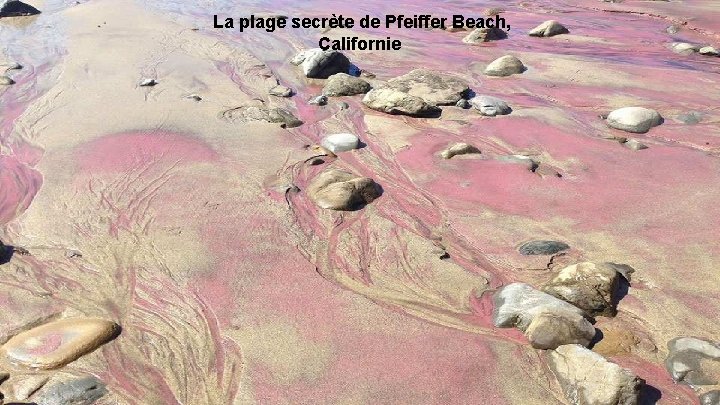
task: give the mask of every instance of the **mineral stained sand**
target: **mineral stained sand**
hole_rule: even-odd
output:
[[[3,340],[61,318],[97,318],[117,322],[123,329],[117,338],[55,372],[35,371],[8,363],[1,367],[12,376],[0,389],[10,399],[8,385],[30,374],[96,376],[109,390],[97,403],[182,404],[269,403],[416,403],[552,404],[566,401],[543,353],[530,347],[520,331],[492,327],[492,290],[515,281],[538,286],[553,276],[547,268],[585,261],[626,263],[635,269],[630,290],[619,303],[616,318],[598,318],[597,328],[605,332],[595,351],[648,381],[650,397],[662,404],[697,404],[697,392],[673,382],[664,365],[668,341],[683,335],[718,341],[720,230],[720,90],[718,58],[673,53],[671,42],[719,45],[720,9],[716,1],[563,1],[443,3],[332,2],[196,3],[165,0],[148,4],[123,0],[67,2],[47,0],[32,3],[43,14],[0,20],[1,63],[18,61],[24,68],[6,73],[17,83],[0,87],[0,237],[6,245],[28,250],[0,266],[0,334]],[[367,39],[400,38],[401,51],[344,53],[360,68],[375,74],[373,85],[424,67],[466,80],[475,93],[500,97],[512,107],[511,115],[484,118],[475,111],[445,106],[439,119],[387,115],[362,106],[362,96],[331,98],[325,107],[306,104],[321,92],[325,81],[307,79],[288,61],[299,51],[316,47],[320,36],[338,38],[350,34]],[[461,41],[469,33],[438,30],[278,30],[274,33],[212,29],[212,14],[239,16],[254,11],[304,17],[395,13],[480,16],[485,9],[500,6],[512,29],[507,39],[469,46]],[[383,195],[360,210],[342,212],[319,209],[304,192],[311,180],[331,166],[380,183]],[[644,135],[610,129],[599,116],[629,105],[659,110],[665,122]],[[224,112],[248,105],[287,109],[306,124],[288,129],[260,121],[227,120]],[[306,147],[333,133],[356,133],[365,146],[311,166],[316,149]],[[572,247],[559,257],[519,255],[517,247],[530,240],[558,240]],[[482,73],[490,62],[509,53],[523,61],[527,71],[508,77],[487,77]],[[548,19],[559,20],[571,33],[549,38],[530,37],[526,33]],[[439,153],[454,143],[470,143],[482,153],[444,160]],[[636,152],[609,138],[630,136],[650,147]],[[277,81],[298,93],[289,99],[267,95]],[[535,173],[516,155],[540,162]],[[691,113],[701,120],[691,125],[680,118]],[[155,87],[139,87],[142,79],[156,79]],[[562,175],[540,176],[540,168]]]

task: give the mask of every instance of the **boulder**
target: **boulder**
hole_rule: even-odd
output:
[[[646,133],[653,127],[660,125],[664,120],[657,111],[642,107],[626,107],[612,111],[608,116],[606,121],[610,127],[633,133]]]
[[[701,405],[720,405],[720,390],[715,390],[707,392],[699,397]]]
[[[590,322],[581,315],[575,312],[562,309],[557,309],[550,311],[544,311],[537,314],[533,319],[525,332],[526,336],[534,349],[554,349],[561,345],[572,344],[579,344],[583,346],[588,346],[596,334],[596,330]]]
[[[511,55],[506,55],[499,58],[490,63],[486,68],[484,72],[486,75],[500,77],[509,76],[515,74],[521,74],[527,69],[522,62],[517,58]]]
[[[496,97],[484,95],[478,95],[469,100],[470,104],[479,111],[482,115],[486,116],[507,115],[512,111],[506,102]]]
[[[424,69],[416,69],[404,75],[392,79],[388,81],[387,86],[396,90],[421,98],[426,102],[435,105],[454,105],[468,94],[470,89],[466,82],[453,76],[439,73]]]
[[[542,291],[570,303],[592,315],[599,315],[614,316],[617,311],[616,307],[620,297],[622,284],[628,281],[633,269],[627,266],[610,263],[581,262],[561,269],[556,276],[542,287]]]
[[[34,7],[28,4],[22,2],[18,0],[0,0],[0,18],[5,17],[11,17],[24,16],[35,15],[40,13],[40,11]]]
[[[314,48],[298,53],[291,61],[291,63],[302,68],[304,75],[309,78],[325,79],[337,73],[347,73],[351,65],[349,59],[340,52],[331,50],[324,51],[319,48]]]
[[[549,20],[544,22],[530,31],[529,34],[530,36],[539,37],[550,37],[561,34],[566,34],[570,31],[564,26],[558,22],[554,20]]]
[[[477,28],[462,39],[463,43],[474,44],[482,43],[494,40],[498,40],[506,38],[507,34],[501,29],[497,28]]]
[[[332,134],[327,136],[323,138],[321,142],[321,146],[334,153],[350,151],[358,148],[359,144],[359,139],[356,135],[347,133],[340,133],[338,134]]]
[[[578,344],[560,346],[556,350],[547,352],[549,366],[556,377],[569,403],[575,405],[634,405],[638,403],[640,391],[646,382],[630,371],[608,361],[603,357]]]
[[[108,392],[104,384],[95,377],[89,376],[61,382],[48,386],[39,392],[32,400],[38,405],[90,405],[94,403]]]
[[[563,311],[583,316],[584,312],[580,309],[568,303],[548,294],[538,290],[527,284],[523,283],[512,283],[501,288],[496,292],[493,298],[494,305],[493,314],[493,322],[496,327],[516,327],[525,333],[535,317],[540,313],[555,312]]]
[[[461,155],[472,154],[480,154],[481,152],[478,148],[472,145],[465,143],[456,143],[441,152],[441,156],[445,159],[450,159],[455,156]]]
[[[360,78],[349,75],[345,73],[338,73],[329,77],[323,89],[323,94],[330,97],[345,96],[349,96],[366,93],[371,90],[371,85],[366,81]]]
[[[563,242],[547,240],[534,240],[522,244],[517,250],[523,255],[553,255],[562,251],[570,248],[570,246]]]
[[[665,362],[666,367],[673,379],[677,382],[693,385],[715,385],[720,383],[720,344],[692,337],[679,337],[672,340],[668,343],[669,354]]]
[[[426,103],[423,99],[392,88],[381,88],[374,89],[367,93],[363,99],[363,103],[368,107],[372,109],[390,114],[400,114],[418,117],[433,116],[439,115],[441,111],[437,106]]]
[[[372,179],[364,177],[357,176],[351,173],[336,169],[329,169],[316,176],[307,188],[308,196],[321,208],[335,210],[351,210],[360,208],[364,205],[372,202],[381,195],[381,189]]]

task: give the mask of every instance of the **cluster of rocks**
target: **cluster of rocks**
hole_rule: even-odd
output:
[[[6,86],[15,84],[15,82],[12,78],[7,75],[9,71],[18,70],[22,70],[23,66],[15,62],[4,65],[0,65],[0,67],[4,68],[5,70],[4,74],[0,75],[0,85]]]
[[[701,392],[700,401],[702,405],[720,405],[720,356],[720,343],[710,341],[693,337],[679,337],[668,342],[668,355],[665,362],[666,367],[673,380],[679,383],[686,384]],[[706,387],[712,387],[708,391]]]
[[[679,54],[686,55],[690,55],[696,53],[706,56],[720,56],[720,51],[716,48],[712,46],[706,45],[700,45],[682,42],[671,43],[671,49],[675,52]]]
[[[0,373],[0,387],[2,398],[23,401],[30,399],[34,403],[41,405],[90,404],[107,393],[104,384],[94,377],[67,376],[62,373],[55,373],[51,371],[62,367],[95,350],[118,336],[121,328],[116,323],[102,319],[92,318],[66,318],[47,323],[17,334],[4,343],[0,349],[0,353],[14,366],[12,375],[8,373]]]

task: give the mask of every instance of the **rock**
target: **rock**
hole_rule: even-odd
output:
[[[470,104],[478,110],[479,110],[482,115],[486,116],[507,115],[512,111],[506,102],[496,97],[483,95],[479,95],[469,100]]]
[[[319,95],[309,100],[308,103],[312,105],[316,105],[323,106],[327,104],[328,100],[327,96],[323,95]]]
[[[635,139],[628,139],[627,141],[623,143],[624,146],[630,149],[637,151],[647,149],[649,147]]]
[[[274,123],[279,123],[282,128],[292,128],[297,127],[303,124],[303,121],[300,120],[291,113],[286,110],[278,108],[275,108],[268,111],[268,118],[269,122]]]
[[[7,71],[8,70],[19,70],[23,69],[23,66],[16,62],[11,62],[5,65]]]
[[[329,77],[323,89],[323,94],[331,97],[348,96],[367,93],[371,89],[371,85],[366,81],[360,78],[349,75],[345,73],[338,73]]]
[[[630,275],[634,270],[628,266],[606,263],[581,262],[561,269],[556,276],[542,287],[542,291],[570,303],[592,315],[599,315],[614,316],[617,312],[616,307],[620,298],[622,283],[629,281]]]
[[[221,116],[225,119],[232,122],[252,122],[263,121],[271,123],[279,123],[282,128],[292,128],[300,126],[304,123],[287,110],[279,108],[268,109],[264,107],[254,106],[243,106],[228,110],[223,112]]]
[[[455,156],[459,155],[472,154],[479,154],[482,152],[478,148],[472,145],[465,143],[456,143],[441,152],[441,156],[445,159],[450,159]]]
[[[715,390],[707,392],[699,397],[701,405],[720,405],[720,390]]]
[[[477,28],[466,36],[461,40],[465,43],[471,44],[475,44],[487,42],[493,40],[498,40],[506,38],[507,34],[502,30],[498,28]]]
[[[504,162],[522,165],[526,167],[528,171],[535,172],[539,166],[539,163],[527,156],[517,154],[513,155],[501,156],[497,158],[499,161]]]
[[[646,133],[653,127],[660,125],[664,120],[657,111],[651,109],[640,107],[626,107],[612,111],[608,116],[606,121],[610,127],[633,133]]]
[[[346,56],[339,52],[330,50],[324,51],[319,48],[314,48],[302,52],[295,56],[290,62],[295,65],[300,65],[305,76],[309,78],[327,79],[328,77],[337,73],[348,73],[351,64],[349,60]]]
[[[368,107],[372,109],[390,114],[399,114],[420,117],[432,116],[439,115],[441,111],[437,106],[429,104],[419,97],[414,96],[392,88],[382,88],[378,89],[374,89],[367,93],[363,99],[363,103]]]
[[[149,78],[145,78],[140,81],[139,86],[144,87],[151,87],[157,85],[158,83],[155,79]]]
[[[678,119],[682,122],[689,125],[692,125],[700,123],[703,117],[703,114],[698,112],[690,111],[692,112],[683,113],[678,116]]]
[[[556,309],[551,311],[541,312],[534,317],[525,333],[533,348],[545,350],[548,349],[554,349],[561,345],[572,344],[579,344],[583,346],[588,346],[597,332],[591,323],[581,315],[570,311]]]
[[[103,383],[94,377],[84,377],[58,383],[45,388],[34,397],[34,402],[38,405],[90,405],[94,403],[108,392]]]
[[[0,0],[0,17],[9,17],[26,16],[39,14],[41,12],[39,10],[32,6],[17,0]]]
[[[547,352],[549,366],[556,377],[569,403],[575,405],[634,405],[638,403],[640,391],[645,382],[630,371],[608,361],[600,355],[578,344],[559,346],[556,350]]]
[[[668,343],[669,354],[665,362],[666,367],[673,379],[677,382],[692,385],[717,385],[720,381],[720,344],[692,337],[679,337],[672,340]],[[708,363],[716,363],[713,367]]]
[[[41,388],[48,381],[49,377],[46,375],[25,375],[23,376],[18,376],[19,381],[15,382],[13,385],[13,392],[16,400],[25,400],[27,399]]]
[[[699,51],[700,47],[696,45],[688,43],[684,43],[680,42],[681,43],[675,43],[671,44],[672,50],[676,53],[686,55],[692,54]]]
[[[339,104],[340,110],[345,110],[349,108],[350,107],[348,103],[344,102],[340,102]]]
[[[191,94],[184,97],[185,99],[192,100],[197,102],[202,101],[202,97],[199,95],[195,94]]]
[[[359,208],[366,204],[369,204],[381,195],[381,189],[372,179],[355,175],[338,169],[330,169],[323,172],[313,179],[307,188],[307,192],[311,199],[321,208],[335,210],[351,210]]]
[[[9,373],[5,372],[0,372],[0,384],[1,384],[9,379],[10,375]]]
[[[15,84],[15,81],[12,79],[6,76],[0,76],[0,85],[11,85]]]
[[[533,29],[529,32],[529,36],[540,37],[551,37],[556,35],[565,34],[569,33],[569,30],[564,26],[558,22],[554,20],[548,20]]]
[[[53,369],[69,363],[84,355],[89,353],[118,336],[120,332],[120,326],[113,322],[101,319],[91,318],[67,318],[47,323],[16,335],[3,345],[1,350],[11,363],[18,364],[28,367],[43,369]]]
[[[279,97],[291,97],[293,93],[291,89],[281,85],[277,85],[273,87],[267,92],[271,95]]]
[[[500,77],[509,76],[515,74],[522,74],[526,69],[523,63],[515,57],[511,55],[506,55],[497,59],[489,64],[486,68],[484,72],[486,75]]]
[[[536,240],[527,242],[521,245],[517,250],[523,255],[553,255],[557,253],[570,248],[568,244],[559,241],[543,240]]]
[[[466,99],[461,99],[456,103],[456,107],[458,107],[464,109],[470,109],[472,106],[468,100]]]
[[[390,88],[421,98],[427,103],[435,105],[454,105],[468,94],[470,89],[466,82],[453,76],[448,75],[435,72],[425,69],[416,69],[404,75],[389,80],[387,84]]]
[[[677,24],[672,24],[666,28],[666,32],[669,34],[675,34],[680,31],[680,26],[676,25]]]
[[[546,312],[568,312],[583,316],[583,311],[564,301],[538,290],[527,284],[523,283],[512,283],[501,288],[496,292],[493,298],[494,303],[493,318],[494,325],[497,327],[516,327],[522,331],[525,332],[533,320],[538,314]]]
[[[715,48],[711,46],[707,46],[700,48],[698,52],[702,55],[711,56],[720,56],[720,51],[719,51]]]
[[[557,178],[563,178],[562,174],[549,165],[544,164],[540,165],[539,163],[533,172],[542,178],[548,177]]]
[[[359,144],[359,139],[356,135],[347,133],[341,133],[329,135],[323,138],[321,145],[328,150],[334,153],[350,151],[358,148]]]

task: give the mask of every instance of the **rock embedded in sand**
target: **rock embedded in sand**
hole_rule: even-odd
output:
[[[680,42],[671,44],[671,48],[674,52],[679,54],[686,55],[692,54],[699,51],[700,46],[693,44]]]
[[[393,89],[421,98],[427,103],[435,105],[454,105],[468,94],[470,89],[467,83],[460,79],[450,75],[440,73],[425,69],[416,69],[404,75],[391,79],[387,82],[387,86]]]
[[[537,240],[533,241],[529,241],[521,245],[517,250],[523,255],[552,255],[571,248],[568,244],[559,241],[543,240]]]
[[[720,51],[719,51],[715,48],[711,46],[707,46],[700,48],[698,52],[702,55],[709,56],[720,56]]]
[[[47,323],[16,335],[3,345],[1,349],[10,362],[33,368],[46,369],[51,369],[63,366],[92,351],[113,339],[120,333],[120,327],[116,323],[102,319],[90,318],[68,318]]]
[[[493,316],[493,322],[496,327],[516,327],[522,331],[526,331],[532,321],[540,313],[564,311],[584,316],[584,312],[580,309],[568,303],[553,296],[538,290],[527,284],[523,283],[513,283],[503,287],[496,292],[493,298],[494,305]]]
[[[570,303],[592,315],[599,315],[614,316],[617,311],[616,307],[622,293],[621,289],[624,283],[628,282],[633,269],[628,266],[619,265],[612,263],[581,262],[562,268],[554,278],[543,286],[542,291]]]
[[[469,109],[473,107],[467,99],[461,99],[456,103],[456,107],[458,107],[464,109]]]
[[[360,94],[364,94],[371,90],[371,84],[360,78],[344,73],[337,73],[328,78],[323,89],[323,94],[330,97],[349,96]]]
[[[50,385],[39,392],[32,400],[38,405],[89,405],[94,403],[108,392],[104,384],[95,377],[90,376],[88,377],[78,378]]]
[[[550,368],[556,377],[568,401],[574,405],[634,405],[638,403],[640,391],[646,382],[631,372],[578,344],[559,346],[556,350],[547,352],[548,360]]]
[[[271,95],[278,97],[291,97],[293,93],[291,89],[287,87],[278,84],[270,89],[268,92]]]
[[[221,115],[222,118],[232,122],[253,122],[262,121],[272,123],[278,123],[283,128],[292,128],[300,126],[304,123],[288,111],[280,108],[269,109],[259,106],[243,106],[224,111]]]
[[[380,187],[372,179],[365,177],[361,177],[345,171],[337,169],[330,169],[321,173],[313,179],[307,188],[307,192],[311,199],[321,208],[335,210],[351,210],[359,208],[366,204],[370,203],[380,196],[381,192]]]
[[[360,140],[356,135],[347,133],[341,133],[337,134],[332,134],[325,137],[323,139],[321,142],[321,146],[334,153],[350,151],[358,148]]]
[[[720,390],[715,390],[707,392],[699,397],[701,405],[720,405]]]
[[[606,121],[610,127],[633,133],[646,133],[652,128],[661,124],[663,119],[657,111],[642,107],[626,107],[612,111],[608,116]]]
[[[570,33],[568,29],[557,21],[553,20],[548,20],[533,29],[529,32],[529,36],[540,37],[551,37],[557,35]]]
[[[498,40],[506,38],[507,34],[499,28],[477,28],[462,39],[463,43],[474,44],[482,43],[494,40]]]
[[[450,159],[455,156],[461,155],[472,154],[481,154],[481,150],[474,146],[467,143],[456,143],[441,152],[441,156],[445,159]]]
[[[511,113],[511,109],[506,102],[496,97],[484,95],[479,95],[469,100],[470,104],[479,111],[482,115],[487,116],[506,115]]]
[[[596,330],[590,322],[581,315],[571,311],[554,309],[556,310],[541,312],[534,317],[526,331],[525,334],[533,348],[545,350],[548,349],[554,349],[560,346],[568,344],[579,344],[583,346],[588,346],[596,334]]]
[[[49,379],[49,376],[40,374],[38,375],[32,375],[14,376],[20,381],[16,381],[13,385],[13,393],[16,400],[20,400],[22,401],[27,399],[44,386]]]
[[[0,85],[11,85],[15,84],[15,81],[12,79],[6,76],[0,76]]]
[[[145,78],[140,81],[139,86],[144,87],[151,87],[157,85],[158,83],[155,79],[149,78]]]
[[[715,385],[720,383],[720,344],[692,337],[679,337],[672,340],[668,343],[669,354],[665,362],[666,367],[672,378],[677,382],[693,385]]]
[[[642,143],[635,139],[628,139],[627,141],[622,144],[626,147],[633,150],[637,151],[641,150],[648,149],[648,146]]]
[[[396,114],[420,117],[433,116],[439,114],[441,111],[437,106],[426,103],[423,99],[392,88],[381,88],[374,89],[367,93],[363,99],[363,103],[369,108],[390,114]]]
[[[314,97],[308,101],[309,104],[322,106],[327,105],[328,101],[328,100],[327,96],[323,95],[319,95],[319,96]]]
[[[35,15],[40,13],[40,11],[34,7],[18,0],[0,0],[0,17],[11,17],[24,16]]]
[[[485,70],[484,73],[489,76],[503,77],[523,73],[526,69],[523,63],[517,58],[511,55],[506,55],[495,60],[488,65]]]
[[[351,65],[349,60],[346,56],[339,52],[330,50],[324,51],[319,48],[315,48],[299,52],[291,61],[291,63],[302,68],[304,75],[309,78],[325,79],[337,73],[347,73]]]

